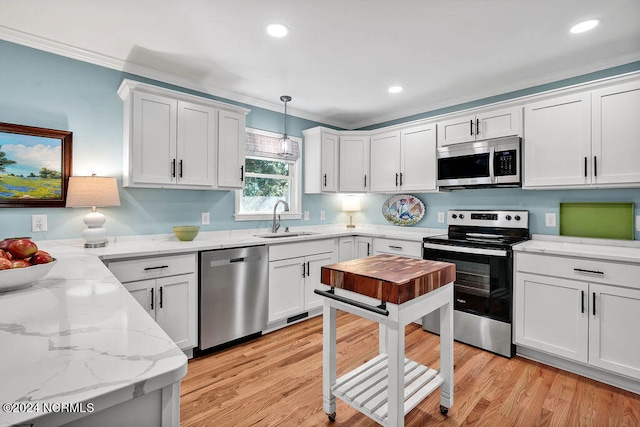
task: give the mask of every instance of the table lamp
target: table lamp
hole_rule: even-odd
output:
[[[342,204],[342,210],[349,213],[349,223],[346,228],[355,228],[355,225],[353,223],[353,213],[356,211],[360,211],[361,207],[360,206],[360,198],[353,196],[348,196],[343,199]]]
[[[106,229],[101,226],[106,222],[106,217],[101,213],[97,212],[97,207],[116,206],[120,206],[120,203],[116,179],[111,177],[100,177],[95,175],[89,176],[73,176],[69,178],[66,205],[68,207],[91,207],[91,212],[84,217],[84,222],[88,227],[83,230],[82,234],[85,239],[84,248],[97,248],[106,246]]]

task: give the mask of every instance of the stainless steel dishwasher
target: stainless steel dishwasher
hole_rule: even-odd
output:
[[[266,246],[251,247],[206,251],[200,252],[200,300],[199,349],[203,350],[241,338],[256,334],[266,329],[268,304],[268,250]]]

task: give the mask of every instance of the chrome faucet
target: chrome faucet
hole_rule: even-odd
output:
[[[289,207],[288,203],[284,200],[278,200],[275,205],[274,207],[273,216],[272,233],[277,233],[277,232],[280,227],[280,215],[277,215],[277,222],[276,219],[276,210],[278,206],[281,202],[284,206],[284,211],[289,211]]]

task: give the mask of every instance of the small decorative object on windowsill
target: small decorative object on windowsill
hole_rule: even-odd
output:
[[[82,234],[85,239],[84,248],[97,248],[106,246],[106,229],[102,227],[106,220],[105,215],[97,211],[97,207],[116,206],[120,206],[120,202],[116,179],[111,177],[99,177],[95,175],[89,176],[73,176],[69,178],[69,181],[66,204],[67,207],[91,207],[91,212],[84,217],[84,222],[88,228],[84,229]]]
[[[357,227],[353,224],[353,213],[361,210],[360,203],[360,199],[355,196],[346,196],[342,202],[342,210],[348,212],[349,216],[349,224],[345,227],[349,228],[353,228]]]
[[[284,132],[283,137],[279,140],[280,154],[283,157],[288,157],[292,155],[292,143],[287,134],[286,124],[287,112],[287,103],[291,101],[292,97],[284,95],[279,98],[285,103],[284,114]]]

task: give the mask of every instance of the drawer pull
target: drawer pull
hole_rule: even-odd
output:
[[[596,296],[595,291],[592,295],[593,301],[593,316],[597,315],[596,314]]]
[[[585,292],[583,291],[581,291],[581,313],[584,313],[585,309],[584,300]]]
[[[604,275],[604,272],[600,271],[577,268],[572,269],[576,272],[583,273],[588,273],[593,274]]]
[[[389,245],[389,248],[392,249],[403,250],[403,247],[399,246]]]
[[[166,265],[161,265],[163,266],[149,267],[144,268],[145,271],[149,271],[154,270],[167,268],[170,266]]]

